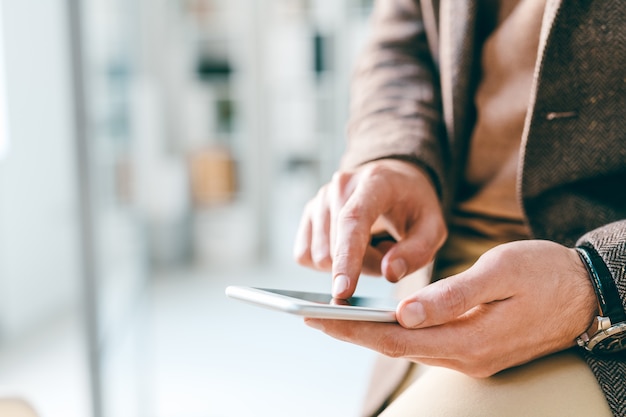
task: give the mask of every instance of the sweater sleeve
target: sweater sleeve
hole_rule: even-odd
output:
[[[445,142],[443,138],[440,91],[436,66],[429,49],[424,22],[417,0],[384,0],[376,3],[373,15],[370,39],[359,60],[352,80],[350,117],[348,131],[348,145],[342,161],[342,168],[351,168],[369,161],[385,158],[397,158],[414,162],[429,172],[438,191],[442,193],[444,177]]]

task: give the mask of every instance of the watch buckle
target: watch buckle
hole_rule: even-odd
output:
[[[609,329],[612,325],[610,318],[601,316],[596,316],[587,330],[576,339],[577,343],[580,347],[586,347],[591,337],[595,336],[599,332]]]

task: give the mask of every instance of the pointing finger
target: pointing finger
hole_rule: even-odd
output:
[[[348,298],[354,293],[365,255],[371,239],[371,227],[382,212],[386,211],[388,203],[388,191],[375,175],[370,180],[360,182],[353,193],[348,199],[345,205],[337,215],[336,224],[335,243],[333,261],[333,295],[338,298]]]

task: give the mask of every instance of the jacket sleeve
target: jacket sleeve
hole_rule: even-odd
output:
[[[351,102],[347,149],[342,161],[342,168],[351,168],[372,160],[387,158],[398,158],[416,163],[428,171],[440,193],[443,186],[445,145],[443,131],[439,82],[436,67],[430,52],[418,0],[378,0],[373,11],[370,39],[358,62],[352,81]]]
[[[620,220],[591,231],[584,235],[578,240],[577,245],[584,244],[592,245],[602,258],[609,270],[616,284],[623,306],[626,311],[626,220]],[[626,410],[623,405],[626,397],[626,390],[623,383],[623,377],[626,373],[626,353],[622,351],[612,355],[597,355],[587,352],[583,353],[584,357],[597,379],[615,416],[626,416]]]
[[[602,258],[609,270],[614,280],[622,301],[622,306],[626,311],[626,220],[621,220],[609,224],[594,230],[587,233],[578,240],[577,245],[586,244],[593,246]]]

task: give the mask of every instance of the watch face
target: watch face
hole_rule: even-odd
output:
[[[620,323],[596,334],[589,342],[588,349],[595,353],[611,353],[626,350],[626,323]]]

